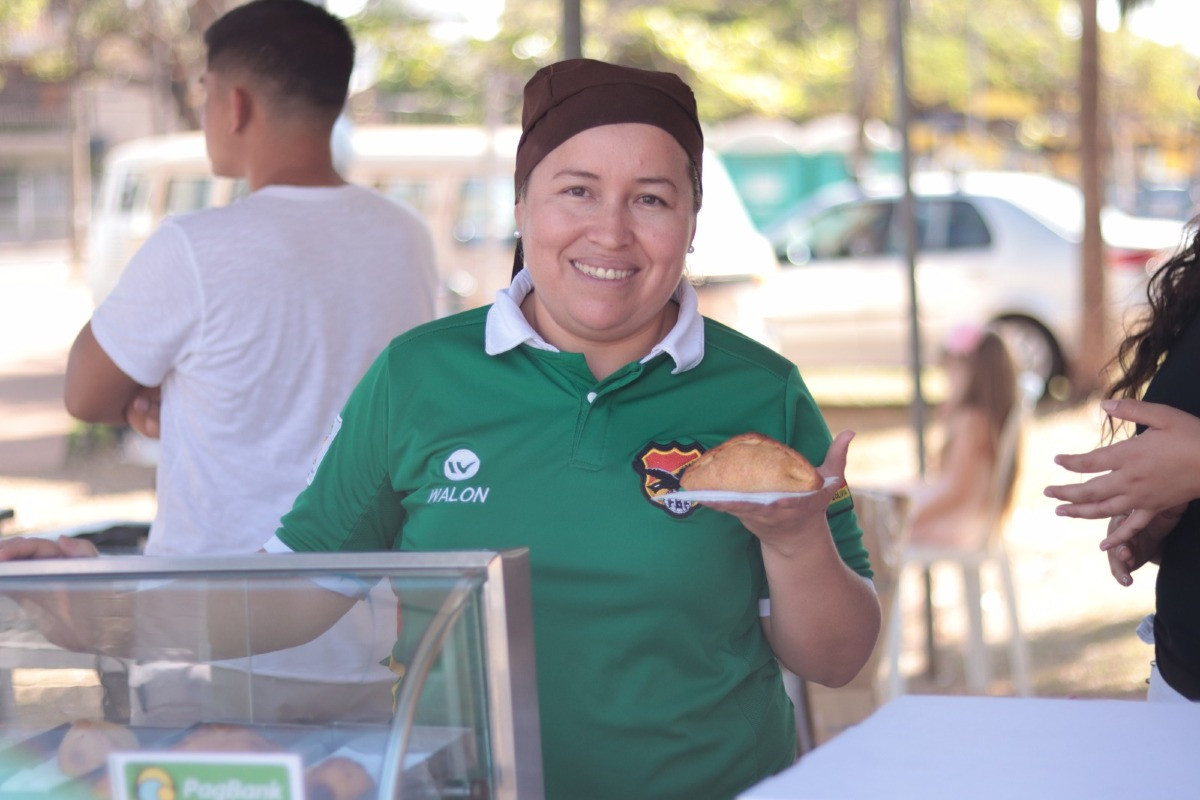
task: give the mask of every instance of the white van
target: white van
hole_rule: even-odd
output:
[[[356,127],[342,133],[351,144],[346,149],[335,132],[335,154],[348,153],[338,164],[347,179],[409,204],[423,214],[432,228],[443,289],[440,312],[447,313],[488,303],[510,280],[515,239],[512,178],[519,128],[505,127],[492,130],[477,126],[391,125]],[[201,132],[141,139],[114,147],[108,156],[92,224],[88,279],[96,303],[109,292],[127,261],[164,216],[230,202],[245,192],[244,183],[211,177]],[[726,298],[725,286],[779,267],[769,242],[755,228],[719,158],[706,151],[703,169],[705,193],[689,273],[701,288],[702,311],[723,318],[720,307]]]
[[[106,156],[103,173],[92,214],[86,274],[94,302],[98,304],[111,290],[124,266],[165,216],[228,203],[238,193],[234,181],[212,177],[202,134],[195,132],[135,140],[115,146]]]

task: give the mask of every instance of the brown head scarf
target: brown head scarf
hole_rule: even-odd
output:
[[[679,77],[671,73],[639,69],[588,59],[573,59],[555,63],[538,70],[525,86],[521,136],[517,149],[514,183],[518,195],[535,166],[555,148],[582,131],[603,125],[625,123],[645,123],[661,128],[675,138],[694,164],[699,177],[702,162],[703,136],[692,91]],[[513,276],[523,267],[523,248],[518,241],[514,262]]]

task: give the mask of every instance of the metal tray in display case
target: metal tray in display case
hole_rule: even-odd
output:
[[[254,753],[284,754],[309,798],[339,796],[318,785],[335,764],[355,770],[355,798],[522,800],[543,795],[527,550],[498,552],[288,554],[191,558],[113,556],[0,563],[0,800],[19,797],[105,798],[113,789],[112,765],[161,755],[168,760],[197,750],[252,762]]]

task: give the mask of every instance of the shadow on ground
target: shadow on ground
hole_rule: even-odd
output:
[[[1145,700],[1145,675],[1130,671],[1145,662],[1147,672],[1153,649],[1136,638],[1135,630],[1142,617],[1133,616],[1106,621],[1073,623],[1027,635],[1035,694],[1042,697],[1064,697]],[[908,692],[916,694],[966,694],[961,651],[957,639],[940,635],[935,652],[936,671],[932,676],[925,670],[908,678]],[[1011,694],[1012,688],[1008,648],[1006,642],[995,642],[988,647],[993,678],[992,694]]]

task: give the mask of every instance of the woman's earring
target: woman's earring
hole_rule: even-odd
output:
[[[688,254],[692,254],[696,251],[694,245],[689,245],[687,252]]]

